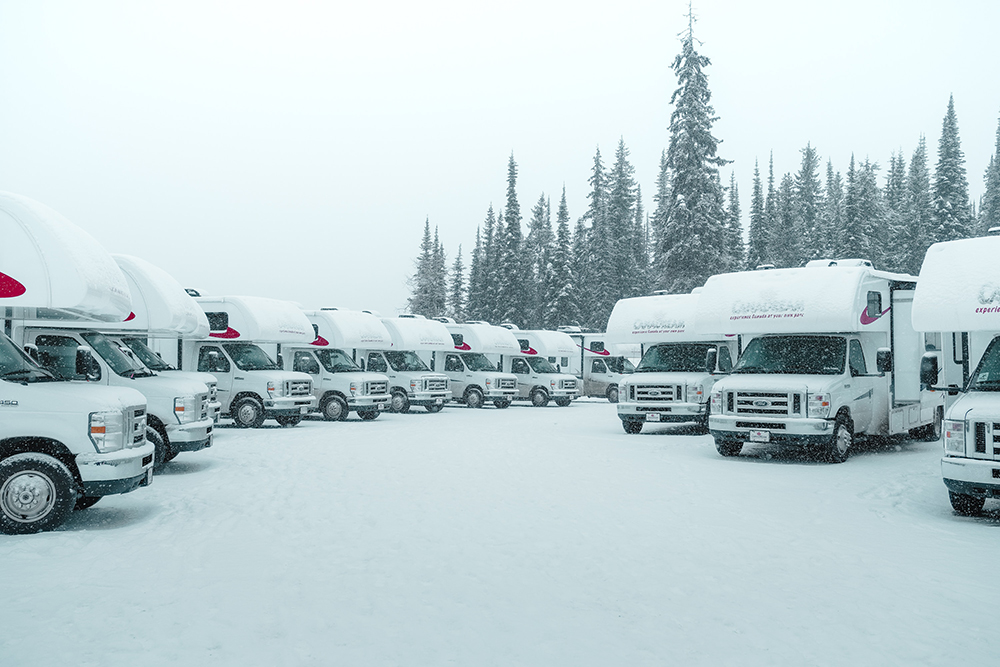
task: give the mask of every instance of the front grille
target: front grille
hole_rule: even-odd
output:
[[[773,430],[784,430],[787,426],[783,423],[771,423],[763,422],[741,421],[736,421],[736,428],[762,429]]]
[[[576,389],[576,379],[564,379],[560,381],[560,389]]]
[[[801,400],[795,401],[792,393],[783,392],[737,391],[735,395],[735,413],[738,415],[787,416],[794,413],[793,402],[801,406]]]
[[[654,385],[635,385],[630,388],[630,397],[638,402],[646,401],[667,402],[679,401],[681,396],[681,389],[680,385],[660,384]]]
[[[498,382],[498,388],[501,390],[515,390],[517,385],[517,380],[514,378],[500,378]]]
[[[214,403],[217,400],[218,390],[216,383],[208,383],[209,393],[209,400]]]
[[[199,408],[200,419],[208,419],[208,405],[209,401],[208,394],[199,394],[197,398],[200,409]]]
[[[388,393],[387,381],[372,381],[365,384],[365,395],[383,395]]]
[[[145,429],[146,431],[146,412],[145,408],[139,407],[131,408],[126,411],[128,422],[131,426],[131,440],[126,439],[128,447],[135,447],[144,445],[146,440]]]
[[[974,443],[975,453],[982,454],[988,454],[995,459],[1000,459],[1000,422],[974,422],[973,428],[974,432]]]
[[[141,462],[141,466],[144,467],[150,464],[153,460],[153,453],[142,458]]]
[[[427,391],[436,392],[446,391],[448,387],[448,381],[445,379],[431,379],[426,381],[426,387]]]
[[[288,386],[289,390],[287,395],[294,396],[303,396],[311,394],[311,381],[305,380],[307,381],[289,381]]]

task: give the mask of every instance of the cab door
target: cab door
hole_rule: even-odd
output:
[[[517,377],[518,396],[522,398],[529,397],[533,385],[531,377],[531,370],[529,365],[524,357],[513,357],[511,360],[511,373]]]
[[[850,339],[849,344],[849,355],[850,387],[844,386],[848,389],[851,402],[851,413],[854,424],[854,433],[868,432],[872,424],[875,382],[878,378],[869,375],[861,342],[857,339]]]
[[[456,354],[447,354],[445,358],[444,367],[444,373],[449,377],[452,387],[453,396],[460,397],[464,394],[467,385],[470,381],[471,375],[467,370],[461,358]]]
[[[606,363],[603,359],[596,358],[591,360],[584,382],[585,395],[590,396],[604,396],[608,386],[615,381]]]
[[[321,382],[321,367],[315,356],[310,351],[296,351],[294,355],[292,370],[309,374],[312,379],[314,389],[319,389]]]
[[[202,345],[198,350],[197,371],[214,374],[217,379],[217,390],[222,412],[228,414],[233,395],[233,376],[231,363],[221,347],[216,345]]]

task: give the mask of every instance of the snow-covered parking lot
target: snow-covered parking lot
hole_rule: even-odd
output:
[[[939,471],[940,443],[905,443],[900,449],[859,451],[844,465],[819,464],[797,454],[748,447],[737,460],[719,457],[709,436],[691,435],[678,426],[647,427],[640,436],[624,435],[612,404],[580,401],[567,408],[448,409],[439,414],[385,415],[372,422],[305,422],[296,428],[218,429],[214,448],[178,457],[146,490],[105,499],[52,533],[1,538],[0,665],[67,665],[805,665],[995,664],[1000,648],[990,606],[1000,591],[995,572],[1000,513],[992,502],[980,520],[953,516]]]

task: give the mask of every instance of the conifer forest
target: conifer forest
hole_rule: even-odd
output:
[[[691,22],[671,67],[678,84],[671,97],[668,145],[662,152],[654,187],[652,212],[643,210],[641,189],[623,139],[610,158],[596,150],[590,170],[586,211],[570,213],[564,186],[554,205],[549,193],[541,194],[525,216],[517,194],[518,165],[512,153],[507,166],[506,197],[498,207],[488,204],[466,262],[460,245],[451,261],[428,217],[410,283],[409,312],[427,316],[514,323],[520,327],[550,329],[569,324],[602,331],[617,300],[663,290],[669,293],[689,292],[714,274],[762,266],[794,267],[816,258],[862,258],[871,260],[876,268],[917,275],[927,247],[936,242],[982,235],[1000,224],[1000,122],[997,127],[995,148],[983,174],[985,192],[978,202],[971,200],[954,99],[941,100],[945,112],[936,146],[920,135],[911,154],[893,153],[885,165],[852,157],[848,165],[834,165],[809,144],[802,148],[798,171],[775,175],[773,155],[754,166],[748,210],[743,214],[735,174],[723,177],[729,161],[717,153],[720,140],[712,133],[716,117],[708,81],[709,58],[698,51]]]

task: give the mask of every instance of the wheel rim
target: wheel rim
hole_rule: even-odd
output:
[[[612,388],[609,392],[608,398],[610,403],[618,403],[618,388]]]
[[[480,408],[483,402],[482,396],[479,392],[475,391],[471,391],[467,396],[466,401],[468,406],[474,408]]]
[[[325,412],[328,419],[333,420],[339,420],[343,413],[343,407],[339,400],[333,399],[328,401]]]
[[[393,410],[398,411],[402,410],[405,404],[405,399],[402,395],[397,393],[392,395],[392,406]]]
[[[257,410],[255,406],[249,402],[239,407],[238,415],[242,423],[249,424],[253,423],[256,419],[257,415]]]
[[[22,471],[9,478],[0,490],[0,505],[5,515],[14,521],[21,523],[30,523],[43,518],[52,510],[56,502],[56,486],[49,477],[38,471]]]
[[[532,402],[535,406],[539,406],[543,405],[546,401],[544,395],[540,392],[535,392],[532,397]]]
[[[851,443],[851,435],[846,426],[840,425],[837,432],[834,444],[838,454],[843,455],[848,451]]]

